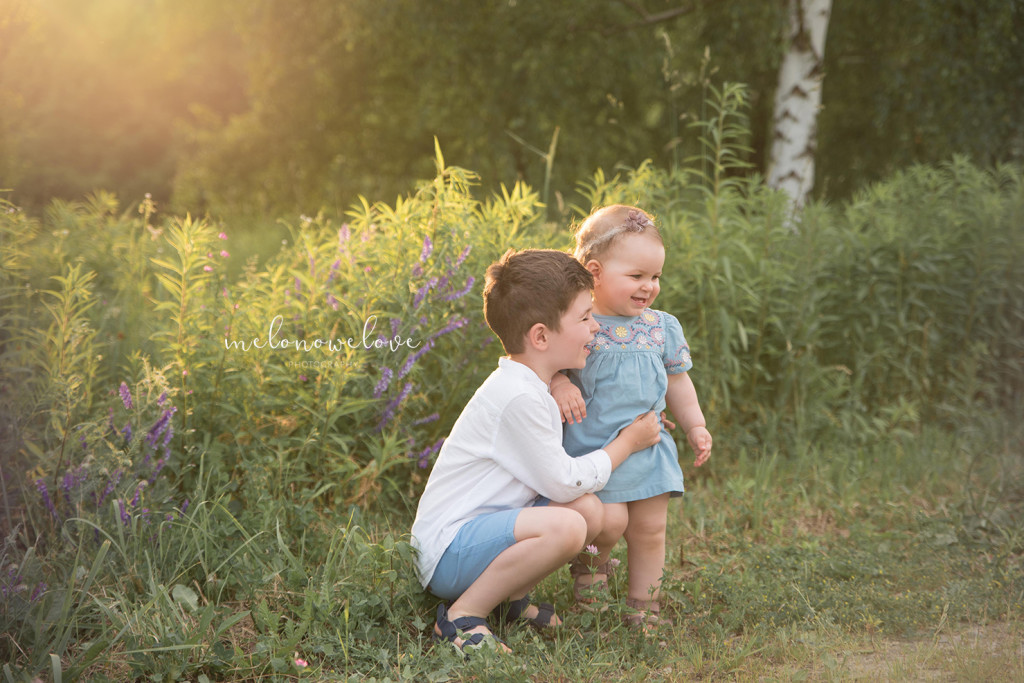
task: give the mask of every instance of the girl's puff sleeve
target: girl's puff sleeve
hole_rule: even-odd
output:
[[[693,367],[689,346],[684,336],[682,328],[678,320],[673,316],[667,313],[661,312],[663,327],[665,331],[665,343],[663,353],[663,361],[667,374],[671,375],[686,372]]]

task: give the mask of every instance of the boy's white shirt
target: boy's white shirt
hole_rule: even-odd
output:
[[[504,356],[499,359],[499,366],[478,389],[461,414],[443,445],[420,500],[412,529],[413,545],[418,549],[417,568],[422,586],[427,586],[444,552],[464,523],[482,514],[531,506],[539,494],[556,502],[565,503],[605,487],[612,469],[610,458],[603,448],[576,458],[570,457],[562,447],[562,425],[557,405],[550,395],[548,385],[529,367]]]

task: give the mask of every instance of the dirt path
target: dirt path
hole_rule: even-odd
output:
[[[1024,623],[992,623],[944,629],[931,638],[907,640],[875,639],[847,652],[836,652],[838,680],[867,681],[964,681],[979,682],[1024,681]],[[830,675],[829,680],[837,680]]]

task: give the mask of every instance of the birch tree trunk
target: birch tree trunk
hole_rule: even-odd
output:
[[[773,135],[768,176],[768,185],[785,191],[790,197],[792,213],[796,213],[805,203],[813,186],[818,112],[820,108],[825,41],[833,0],[789,0],[790,20],[789,48],[781,63],[774,105]]]

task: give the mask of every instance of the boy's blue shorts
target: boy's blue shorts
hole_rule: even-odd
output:
[[[516,543],[514,528],[520,509],[510,509],[481,515],[464,524],[446,550],[435,570],[428,587],[431,593],[445,600],[456,600],[470,587],[497,556]],[[550,501],[540,497],[534,506],[545,506]]]

